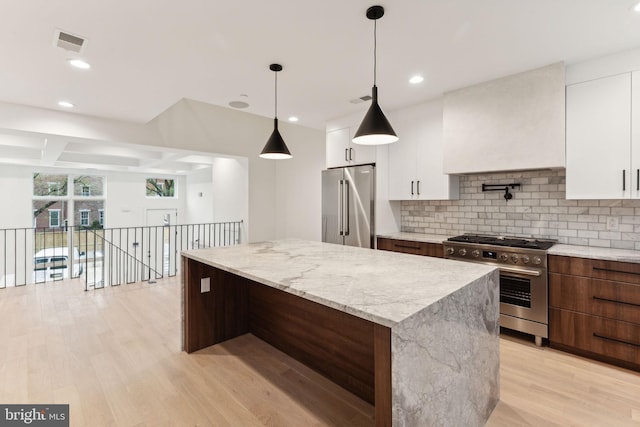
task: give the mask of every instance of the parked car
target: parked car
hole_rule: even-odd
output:
[[[81,276],[83,273],[83,265],[81,262],[81,254],[75,246],[72,253],[73,259],[70,260],[69,248],[65,247],[55,247],[53,248],[48,248],[38,251],[34,256],[34,283],[43,282],[53,280],[60,280],[71,277],[74,278]],[[71,269],[69,268],[71,260],[73,263]]]

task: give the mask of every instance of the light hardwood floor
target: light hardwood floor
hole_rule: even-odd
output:
[[[180,286],[178,278],[162,280],[155,284],[137,284],[86,292],[79,280],[0,290],[0,403],[70,403],[72,426],[372,426],[372,407],[253,336],[247,335],[190,355],[180,352]],[[502,337],[501,342],[501,400],[487,426],[640,426],[640,374],[583,359],[511,337]]]

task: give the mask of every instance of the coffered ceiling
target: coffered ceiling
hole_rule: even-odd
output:
[[[0,0],[0,101],[61,111],[57,101],[65,100],[74,103],[73,113],[145,124],[184,97],[226,107],[232,101],[244,101],[250,105],[244,111],[272,118],[274,110],[273,74],[267,67],[277,61],[285,67],[279,75],[279,117],[283,120],[294,114],[301,125],[323,129],[325,121],[366,109],[367,103],[354,104],[349,101],[370,93],[372,83],[373,25],[365,16],[366,9],[374,3],[362,0],[327,0],[313,3],[299,0],[246,0],[230,1],[200,0],[102,0]],[[640,46],[640,14],[631,11],[637,0],[388,0],[377,3],[385,6],[386,14],[378,23],[378,83],[382,108],[391,110],[437,97],[447,91],[559,61],[575,62]],[[33,144],[43,144],[23,135],[18,138],[0,138],[0,158],[26,157]],[[48,142],[52,155],[72,163],[82,156],[97,161],[96,155],[108,160],[108,153],[87,153],[72,144],[56,148],[55,141]],[[54,37],[58,29],[87,39],[81,54],[55,47]],[[89,71],[72,68],[67,60],[80,57],[91,64]],[[407,80],[416,73],[425,77],[423,82],[413,86]]]

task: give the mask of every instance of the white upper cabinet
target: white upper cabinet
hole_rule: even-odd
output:
[[[362,164],[376,163],[376,151],[375,146],[367,146],[354,144],[351,140],[352,136],[356,129],[355,127],[343,127],[343,128],[327,131],[326,136],[326,168],[348,166]]]
[[[444,98],[444,172],[453,174],[565,167],[565,76],[563,62],[447,93]]]
[[[387,114],[399,138],[398,142],[389,145],[389,161],[388,188],[390,200],[436,200],[457,199],[459,195],[458,176],[443,174],[442,104],[440,100],[394,111]]]
[[[631,73],[613,76],[567,86],[566,129],[567,162],[566,171],[566,195],[568,199],[615,199],[632,197],[631,182],[637,185],[636,177],[632,174],[632,124],[631,119],[632,97]]]

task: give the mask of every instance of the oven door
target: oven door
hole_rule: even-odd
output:
[[[547,295],[547,279],[544,270],[532,269],[522,269],[506,268],[502,267],[500,270],[500,313],[523,319],[548,324]]]

